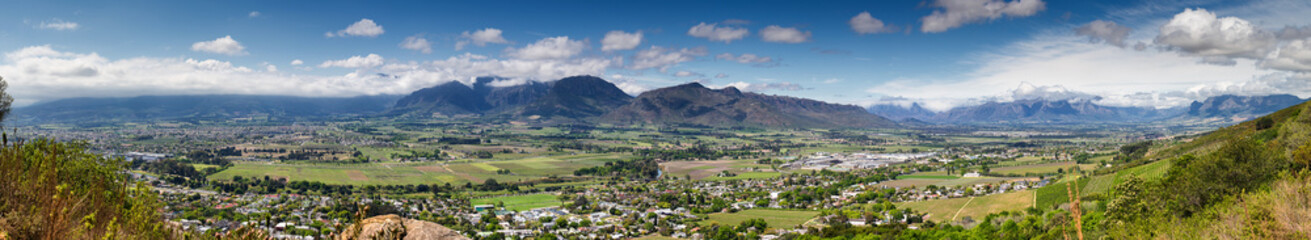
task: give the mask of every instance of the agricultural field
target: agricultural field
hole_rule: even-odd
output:
[[[724,171],[741,174],[742,173],[748,173],[747,168],[771,169],[770,165],[756,163],[756,160],[716,160],[712,161],[681,161],[663,162],[659,164],[667,176],[681,177],[689,176],[693,179],[706,179]]]
[[[758,218],[763,219],[768,223],[770,228],[789,228],[803,224],[817,216],[819,211],[789,210],[758,209],[750,209],[733,213],[719,213],[709,214],[707,219],[701,222],[706,225],[714,223],[727,226],[735,226],[744,221]]]
[[[719,177],[717,176],[705,178],[704,180],[716,181],[731,180],[737,180],[760,179],[765,179],[777,177],[783,174],[780,172],[743,172],[736,175],[737,176],[727,177]]]
[[[878,183],[877,186],[898,187],[922,187],[930,185],[943,186],[969,186],[977,184],[985,184],[1016,180],[1025,178],[982,177],[978,178],[949,178],[955,176],[918,176],[913,175],[909,176],[899,176],[897,180],[887,181]]]
[[[1035,191],[1027,190],[969,198],[962,198],[909,202],[897,203],[898,207],[911,209],[931,214],[925,219],[941,222],[955,222],[969,216],[976,221],[980,220],[989,214],[1004,211],[1020,211],[1034,205]]]
[[[991,174],[1001,174],[1006,175],[1013,174],[1024,175],[1027,173],[1041,174],[1056,173],[1061,169],[1065,169],[1067,170],[1072,167],[1078,166],[1081,170],[1091,170],[1096,166],[1093,164],[1077,164],[1071,160],[1067,162],[1062,162],[1038,164],[1023,165],[1017,166],[1002,167],[991,169]]]
[[[504,206],[507,210],[518,211],[528,210],[545,207],[559,206],[561,203],[555,195],[542,193],[544,194],[532,194],[512,196],[471,199],[471,205],[481,205],[486,204],[495,205],[499,203],[504,204]]]
[[[501,182],[512,182],[537,179],[553,176],[571,176],[575,169],[602,165],[606,162],[619,160],[619,156],[601,154],[581,155],[569,156],[529,158],[516,160],[452,163],[375,163],[353,164],[287,164],[267,162],[234,162],[234,166],[210,176],[210,180],[230,180],[235,176],[259,178],[266,176],[273,178],[285,178],[289,181],[317,181],[330,184],[373,185],[396,184],[440,184],[449,183],[456,184],[468,182],[481,183],[491,178]],[[510,170],[510,174],[496,174],[501,169]]]

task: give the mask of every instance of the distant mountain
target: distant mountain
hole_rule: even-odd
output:
[[[22,123],[77,122],[133,121],[148,120],[205,120],[250,117],[325,119],[338,117],[367,115],[385,111],[399,96],[367,96],[344,98],[326,98],[279,96],[236,95],[189,95],[185,96],[146,96],[119,98],[72,98],[40,103],[14,110],[14,121]]]
[[[436,113],[447,115],[470,114],[484,114],[494,110],[502,110],[519,106],[533,102],[546,94],[549,86],[540,82],[528,81],[527,83],[513,86],[501,87],[492,86],[495,81],[503,79],[489,77],[477,78],[472,87],[455,81],[432,87],[418,90],[398,100],[390,112],[394,114],[412,114],[417,113],[421,115]]]
[[[924,108],[918,103],[913,103],[909,106],[905,107],[894,104],[881,104],[873,105],[867,108],[867,111],[873,114],[887,118],[896,121],[901,121],[909,119],[917,119],[921,120],[930,119],[934,117],[936,113],[930,110]]]
[[[1202,101],[1194,101],[1188,108],[1187,115],[1193,117],[1201,117],[1205,118],[1216,117],[1232,118],[1236,117],[1241,118],[1250,118],[1267,114],[1308,101],[1295,96],[1286,94],[1279,95],[1257,96],[1244,96],[1226,95],[1210,97]]]
[[[592,76],[576,76],[559,80],[551,83],[550,88],[545,95],[533,102],[527,104],[512,114],[521,117],[558,118],[580,119],[600,116],[622,106],[629,104],[633,97],[624,92],[608,81]]]
[[[990,102],[978,105],[956,107],[945,112],[937,113],[925,109],[916,104],[906,107],[888,104],[871,106],[867,110],[873,113],[901,121],[912,120],[930,122],[956,124],[983,123],[1042,123],[1065,122],[1148,122],[1177,116],[1183,113],[1183,108],[1160,109],[1148,108],[1103,106],[1088,100],[1051,100],[1031,99],[1006,102]]]
[[[698,83],[689,83],[682,85],[653,90],[641,94],[629,104],[618,108],[602,117],[605,121],[617,123],[690,124],[713,126],[811,127],[891,127],[895,125],[892,121],[869,113],[859,107],[848,105],[833,104],[807,99],[751,93],[744,93],[733,87],[716,90],[709,89]]]

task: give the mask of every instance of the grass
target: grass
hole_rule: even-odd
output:
[[[1066,169],[1079,165],[1072,161],[1068,162],[1064,162],[1040,164],[1035,164],[1018,166],[1008,167],[1003,167],[992,169],[990,173],[997,174],[1016,174],[1023,175],[1027,173],[1056,173],[1060,169]],[[1084,166],[1080,166],[1081,169],[1088,170],[1088,167]]]
[[[615,161],[623,156],[608,154],[580,154],[497,161],[466,162],[446,164],[436,163],[377,163],[355,164],[286,164],[263,162],[234,162],[234,166],[210,176],[210,180],[231,180],[235,175],[250,178],[260,178],[267,176],[274,178],[287,178],[293,181],[317,181],[329,184],[373,185],[440,184],[448,183],[459,184],[467,182],[481,183],[488,179],[495,179],[500,182],[514,182],[537,179],[553,176],[570,176],[576,169],[601,165],[610,161]],[[510,170],[512,174],[497,174],[496,170]]]
[[[504,203],[504,207],[509,210],[517,211],[521,211],[545,207],[559,206],[560,202],[555,195],[547,194],[530,194],[526,195],[523,195],[474,199],[470,203],[474,205],[490,204],[494,205],[498,203]]]
[[[190,165],[196,170],[199,171],[201,171],[208,168],[216,168],[220,167],[218,165],[204,164],[203,164],[194,163]]]
[[[930,214],[929,219],[936,221],[953,221],[953,216],[957,221],[966,216],[979,221],[989,214],[1004,211],[1020,211],[1033,205],[1034,191],[1017,191],[1000,194],[996,194],[979,197],[946,199],[898,203],[898,208],[907,208]]]
[[[718,213],[710,214],[707,219],[703,221],[703,224],[717,223],[723,226],[735,226],[746,220],[759,218],[765,220],[771,228],[788,228],[801,225],[818,215],[819,211],[789,210],[763,209],[749,209],[733,213]]]

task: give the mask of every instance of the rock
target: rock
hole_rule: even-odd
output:
[[[415,240],[438,239],[470,239],[457,232],[436,223],[411,219],[405,219],[393,214],[388,215],[376,216],[361,221],[359,230],[361,234],[357,235],[355,226],[348,227],[335,239],[342,240],[350,239],[369,240],[394,239]],[[358,236],[354,238],[350,237]]]

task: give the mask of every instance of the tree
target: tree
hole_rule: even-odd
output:
[[[0,78],[0,122],[1,124],[10,112],[13,100],[12,96],[7,93],[7,83],[1,75]]]

